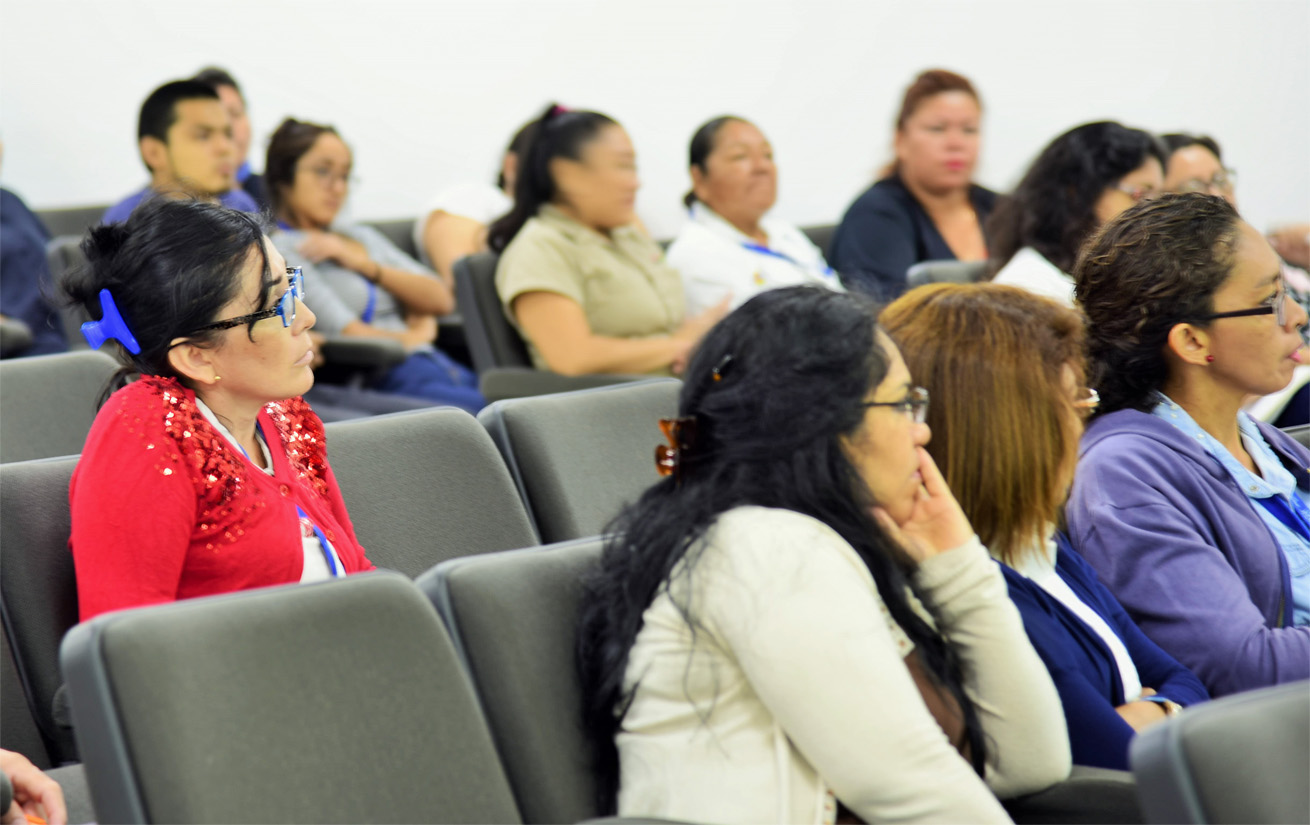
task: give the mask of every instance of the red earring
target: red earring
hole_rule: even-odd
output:
[[[1205,359],[1207,363],[1212,363],[1215,361],[1215,357],[1212,355],[1206,355]]]

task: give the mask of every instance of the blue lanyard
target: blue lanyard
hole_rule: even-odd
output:
[[[299,519],[310,526],[318,540],[328,568],[333,578],[343,577],[343,574],[330,547],[330,543],[321,529],[310,519],[308,514],[297,504],[296,509]],[[257,421],[256,426],[257,433],[266,444],[267,440],[264,435],[261,424]],[[249,453],[238,443],[238,449],[250,460]]]
[[[805,265],[785,254],[760,244],[749,242],[742,242],[741,246],[746,250],[785,261],[801,269],[808,269]],[[831,277],[835,276],[834,270],[829,266],[825,265],[821,273],[826,277]]]
[[[1307,506],[1294,491],[1290,497],[1290,504],[1278,495],[1257,499],[1260,504],[1291,531],[1310,544],[1310,510]]]

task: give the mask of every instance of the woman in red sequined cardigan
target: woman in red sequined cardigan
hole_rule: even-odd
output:
[[[113,393],[97,415],[71,483],[72,545],[83,621],[105,611],[264,586],[326,579],[373,568],[358,542],[326,457],[322,423],[300,396],[312,385],[310,329],[315,316],[301,301],[300,279],[266,239],[256,218],[206,203],[160,199],[140,206],[125,223],[91,229],[82,245],[89,264],[66,279],[63,291],[97,320],[83,326],[92,347],[112,338],[123,367],[119,375],[141,374],[142,378]]]

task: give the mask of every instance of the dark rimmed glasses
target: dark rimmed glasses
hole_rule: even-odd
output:
[[[220,321],[200,327],[193,332],[226,329],[276,316],[280,317],[284,328],[289,328],[296,318],[296,299],[304,300],[303,272],[301,267],[287,267],[286,271],[289,281],[289,287],[279,298],[273,307],[254,313]]]
[[[902,400],[891,402],[864,402],[862,406],[869,407],[887,407],[895,409],[905,414],[916,424],[921,424],[925,422],[929,403],[929,393],[927,389],[917,386],[910,389],[907,394]]]
[[[1287,292],[1284,280],[1280,276],[1277,281],[1276,291],[1269,302],[1258,307],[1248,309],[1209,314],[1198,319],[1204,321],[1226,318],[1254,316],[1273,314],[1279,327],[1285,326],[1287,318],[1286,301]]]

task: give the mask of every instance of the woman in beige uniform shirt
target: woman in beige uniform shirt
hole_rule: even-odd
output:
[[[693,344],[723,315],[727,303],[686,319],[681,276],[664,263],[662,250],[636,224],[634,205],[639,183],[632,144],[622,127],[606,115],[551,106],[538,121],[534,138],[525,151],[516,183],[514,209],[489,228],[490,248],[502,253],[496,276],[497,289],[508,316],[526,340],[536,366],[565,374],[604,373],[679,373]]]

